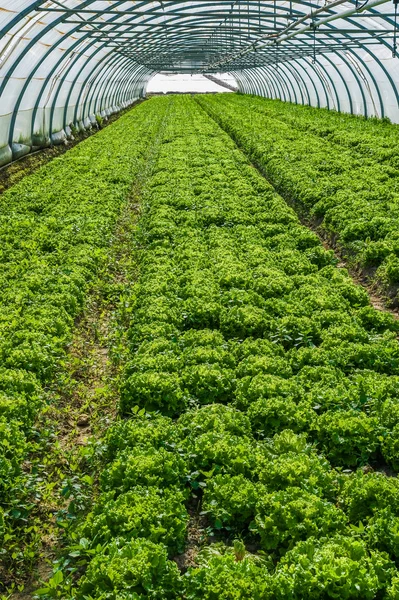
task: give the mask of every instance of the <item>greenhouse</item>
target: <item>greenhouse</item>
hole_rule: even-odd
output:
[[[255,2],[235,1],[213,2],[83,1],[71,0],[35,2],[27,0],[3,0],[0,9],[0,164],[27,151],[29,147],[62,142],[70,132],[70,123],[89,128],[98,113],[104,118],[145,94],[147,82],[158,71],[214,73],[229,72],[235,77],[239,91],[369,116],[388,117],[395,123],[398,119],[398,63],[396,53],[397,3],[384,0],[349,2],[342,0],[313,3],[287,1]]]
[[[399,0],[262,1],[0,0],[0,600],[353,600],[399,600]]]

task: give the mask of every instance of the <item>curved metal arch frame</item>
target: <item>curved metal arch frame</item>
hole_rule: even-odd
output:
[[[122,61],[116,61],[107,73],[99,74],[87,92],[84,102],[82,102],[82,107],[83,115],[88,114],[90,115],[98,113],[96,106],[99,98],[101,90],[103,90],[104,98],[109,98],[109,105],[120,105],[120,99],[121,83],[119,79],[120,74],[126,75],[124,85],[127,86],[130,79],[130,75],[132,71],[136,73],[138,66],[133,66],[129,63],[129,68],[125,68],[126,66]],[[90,84],[91,77],[88,75],[85,81],[81,85],[81,98],[85,94],[85,90]],[[102,69],[98,65],[98,70]],[[93,110],[91,107],[93,103]]]
[[[357,84],[362,101],[363,109],[362,114],[368,116],[367,102],[363,86],[358,75],[354,70],[352,65],[347,61],[345,57],[341,56],[340,57],[352,74]],[[334,70],[339,76],[344,83],[345,89],[349,100],[350,112],[353,112],[353,98],[350,92],[347,84],[342,75],[331,60],[324,56]],[[331,88],[334,92],[339,112],[341,103],[335,84],[330,75],[321,63],[318,63],[317,67],[324,71],[324,75],[330,82]],[[307,74],[309,79],[314,89],[317,101],[316,106],[321,108],[322,104],[320,100],[319,91],[314,83],[314,79],[308,72]],[[318,76],[318,81],[325,96],[327,108],[330,108],[330,102],[328,93],[324,82],[322,78]],[[268,78],[272,79],[276,74],[265,67],[259,68],[260,72],[268,70]],[[253,86],[253,79],[256,78],[257,73],[252,73],[250,79],[248,71],[243,71],[246,78],[249,78]],[[384,117],[384,109],[383,102],[379,101],[381,116]],[[300,68],[306,72],[305,66],[299,62],[295,61]],[[286,100],[281,94],[275,94],[274,97]],[[246,93],[253,93],[254,88],[250,87]],[[314,66],[310,64],[305,65],[315,71]],[[270,97],[269,94],[262,93],[258,95]],[[297,101],[290,99],[291,102],[299,103]],[[305,85],[303,78],[301,82]],[[290,68],[287,64],[286,68]],[[309,105],[311,103],[309,98]]]
[[[75,77],[73,82],[68,91],[67,100],[65,104],[64,111],[64,124],[68,124],[67,113],[70,99],[74,91],[80,76],[86,65],[82,65],[81,70],[80,68]],[[80,83],[81,87],[87,84],[89,78],[92,72],[94,72],[97,68],[101,68],[102,61],[94,66],[92,71],[83,82]],[[77,111],[79,107],[78,101],[75,106],[74,117],[71,121],[76,122],[77,118]],[[125,61],[120,62],[121,68],[125,68],[125,63],[131,64],[131,61]],[[101,107],[102,105],[101,111],[108,107],[103,104],[102,102]],[[139,71],[141,66],[135,64],[135,68]],[[100,80],[97,80],[96,86],[100,86]],[[99,97],[99,93],[96,100],[98,103]],[[109,57],[105,55],[104,60],[105,60]],[[106,96],[106,93],[104,93],[103,101]],[[106,77],[107,73],[104,73],[104,78]],[[152,76],[149,73],[148,77]],[[80,93],[78,90],[78,97]],[[114,61],[117,63],[117,60]]]
[[[367,72],[369,78],[372,82],[377,93],[379,104],[381,117],[385,117],[385,111],[384,104],[379,87],[371,70],[361,56],[349,49],[354,56],[356,61],[360,63]],[[399,92],[390,74],[379,59],[372,50],[365,45],[361,44],[360,47],[368,53],[378,65],[386,77],[395,96],[398,105],[399,107]],[[350,71],[357,83],[362,97],[363,109],[363,114],[368,117],[367,101],[365,95],[364,86],[354,68],[346,59],[341,52],[337,53]],[[355,22],[348,16],[348,22],[354,24],[361,30],[367,31],[367,28]],[[342,81],[342,75],[331,60],[327,58],[327,55],[323,55],[339,75]],[[344,83],[350,100],[351,112],[353,112],[353,101],[346,82]],[[331,81],[338,103],[339,99],[334,83],[323,68],[325,74]],[[386,21],[393,26],[394,24],[393,20],[388,17],[384,17]],[[385,40],[381,40],[381,44],[389,48],[389,46]],[[380,16],[381,14],[373,9],[373,14]],[[328,94],[326,94],[327,104],[328,108]],[[346,39],[350,39],[350,35],[346,35]],[[318,80],[324,85],[319,76]],[[318,67],[324,67],[319,63]],[[320,106],[319,100],[316,105]]]
[[[275,79],[274,78],[276,74],[276,70],[270,70],[270,68],[266,67],[260,67],[263,71],[267,72],[267,76],[271,79]],[[310,78],[315,94],[317,101],[317,105],[319,106],[321,105],[320,101],[319,92],[312,78]],[[255,78],[255,74],[250,74],[246,69],[244,72],[246,77],[250,78],[250,82],[254,76]],[[275,94],[274,98],[278,98],[283,99],[280,94],[276,93]],[[324,87],[324,82],[321,82],[322,86],[323,89]],[[303,80],[303,84],[305,85],[305,83]],[[325,94],[326,94],[325,90],[323,90]],[[289,101],[292,101],[291,97]]]
[[[80,86],[76,111],[83,97],[83,111],[96,112],[98,106],[102,106],[102,98],[109,97],[111,102],[126,102],[132,89],[135,94],[140,88],[135,79],[138,74],[143,78],[142,94],[149,79],[156,72],[145,65],[140,65],[124,54],[110,61],[105,72],[100,68],[109,58],[111,53],[106,53],[108,41],[98,45],[98,38],[91,36],[93,32],[89,31],[68,47],[64,55],[53,66],[43,83],[35,103],[32,131],[41,99],[53,76],[68,60],[76,47],[81,44],[82,48],[71,60],[51,91],[50,128],[51,133],[57,100],[69,74],[75,69],[79,60],[90,52],[89,61],[94,59],[101,51],[106,52],[82,83],[79,79],[87,65],[83,64],[70,86],[67,95],[69,101],[75,92],[76,86]],[[353,111],[353,94],[342,74],[327,54],[322,54],[328,64],[328,68],[319,62],[315,68],[299,59],[281,63],[281,68],[275,71],[268,65],[240,70],[240,77],[236,68],[229,69],[239,83],[240,88],[270,96],[271,88],[267,90],[263,78],[267,79],[276,97],[299,103],[305,103],[304,89],[309,102],[310,98],[302,71],[311,82],[317,98],[317,105],[321,104],[319,90],[323,90],[327,106],[330,107],[330,97],[327,86],[333,91],[336,105],[340,111],[340,97],[333,78],[329,71],[335,72],[344,86],[351,111]],[[180,48],[182,52],[186,51],[191,40],[209,34],[209,26],[217,32],[217,22],[224,17],[224,22],[229,22],[231,13],[227,8],[233,4],[223,0],[215,5],[219,7],[224,3],[227,10],[219,9],[210,16],[200,10],[210,5],[203,0],[195,4],[199,12],[194,12],[189,24],[178,14],[185,2],[174,2],[175,8],[167,10],[164,14],[171,29],[167,42],[167,48]],[[68,13],[57,16],[38,32],[11,64],[0,87],[0,95],[10,81],[15,70],[23,59],[24,53],[33,48],[37,42],[58,25],[68,23],[67,17],[93,5],[96,0],[83,0]],[[60,44],[81,30],[78,24],[66,32],[52,47],[41,56],[21,90],[16,102],[10,128],[10,142],[12,142],[19,107],[34,75]],[[367,81],[371,83],[376,93],[381,116],[385,115],[384,99],[372,70],[360,54],[350,47],[354,60],[361,68]],[[388,69],[368,45],[359,43],[359,48],[365,51],[378,66],[391,89],[399,107],[399,92]],[[367,117],[368,109],[366,95],[370,91],[343,52],[337,50],[338,54],[353,77],[362,97],[363,112]],[[0,35],[4,35],[41,5],[40,0],[31,3],[2,28]],[[133,28],[137,26],[137,13],[122,22],[118,21],[120,15],[107,18],[104,22],[108,34],[121,25]],[[249,4],[249,12],[243,10],[243,18],[257,19],[260,5],[262,10],[275,7],[271,2],[251,2]],[[151,38],[152,43],[162,40],[164,34],[162,21],[157,21],[157,29],[151,36],[144,30],[137,40]],[[147,25],[157,19],[156,13],[160,9],[150,8],[142,14],[146,17],[139,25]],[[367,31],[367,27],[348,16],[346,21],[361,31]],[[381,16],[388,25],[393,25],[393,20],[373,8],[370,15]],[[233,26],[230,31],[230,39],[237,40],[243,33]],[[92,90],[84,97],[83,92],[91,76],[95,77]],[[262,25],[273,20],[267,13],[262,13]],[[195,21],[199,29],[194,35],[189,26]],[[112,8],[126,5],[126,0],[118,0]],[[316,7],[315,2],[301,2],[304,7]],[[332,45],[325,44],[333,51],[334,42],[332,36],[326,35]],[[136,5],[135,9],[145,7],[147,3],[143,0]],[[64,128],[66,124],[67,105],[64,110]],[[389,48],[388,42],[381,38],[381,44]],[[328,27],[333,32],[336,28],[329,22]],[[172,28],[173,24],[180,25],[180,30]],[[297,10],[296,15],[301,16],[305,13]],[[350,34],[343,36],[350,41]],[[156,44],[156,50],[163,46]],[[96,19],[92,16],[87,22]],[[327,84],[322,80],[325,76]]]
[[[79,9],[92,3],[96,0],[88,0],[82,3],[79,7],[75,7],[75,11],[79,13]],[[103,24],[115,24],[114,21],[117,17],[113,18],[115,19],[110,19]],[[256,17],[258,14],[258,9],[255,11],[251,11],[250,15],[251,14]],[[262,6],[272,7],[272,5],[262,2]],[[168,16],[175,13],[177,11],[168,11]],[[36,6],[40,5],[40,2],[36,2],[31,6]],[[307,3],[303,2],[304,5],[312,6],[311,3]],[[122,23],[125,25],[129,24],[129,21]],[[57,22],[62,21],[62,17],[61,19],[57,19]],[[140,5],[141,6],[145,4],[144,2],[141,2]],[[296,11],[299,16],[301,11]],[[199,4],[199,7],[204,6],[203,4]],[[148,14],[151,15],[152,11],[150,10]],[[147,20],[148,21],[152,18],[149,16]],[[24,11],[25,14],[30,11]],[[179,5],[183,4],[180,1]],[[118,6],[119,4],[122,2],[118,2]],[[199,14],[201,13],[196,13]]]
[[[51,46],[41,58],[32,70],[25,82],[23,87],[16,101],[10,125],[9,143],[11,144],[13,140],[15,125],[18,111],[24,95],[28,87],[36,72],[50,55],[61,43],[69,38],[71,34],[76,33],[76,27],[61,37],[57,45]],[[67,54],[63,56],[55,65],[46,79],[38,96],[34,107],[35,111],[34,118],[32,118],[31,133],[32,135],[38,105],[46,87],[52,76],[65,60],[66,57],[78,46],[84,41],[86,36],[81,38],[70,47]],[[52,30],[55,24],[57,25],[63,20],[58,18],[55,23],[53,22],[45,28],[41,33],[34,37],[28,45],[26,51],[35,45],[38,40],[42,38],[45,34]],[[0,88],[0,97],[8,80],[23,58],[22,53],[12,65]],[[52,133],[51,129],[52,117],[54,109],[54,102],[51,110],[50,125],[48,134]],[[78,60],[82,54],[88,50],[86,45],[75,59]],[[96,0],[86,0],[82,4],[87,5]],[[118,5],[124,4],[125,0],[119,0]],[[108,45],[104,44],[98,50],[98,52]],[[94,46],[96,42],[94,39],[90,46]],[[34,5],[40,5],[40,2],[35,2]],[[64,122],[64,127],[67,125]]]
[[[346,59],[342,54],[337,53],[348,68],[349,69],[358,85],[360,93],[362,97],[363,109],[363,114],[367,117],[367,102],[365,96],[364,90],[358,75],[351,64]],[[378,89],[378,86],[374,77],[364,61],[357,54],[355,59],[362,63],[362,66],[366,69],[370,76],[370,78],[373,82],[375,87],[378,91],[381,116],[384,116],[384,109],[382,99]],[[336,96],[337,102],[339,105],[339,98],[333,81],[330,76],[321,64],[318,62],[318,67],[323,69],[325,76],[329,79]],[[329,96],[327,92],[322,78],[318,77],[318,81],[320,82],[326,98],[327,107],[330,108],[329,103]],[[313,71],[316,71],[315,66],[310,63],[309,65]],[[320,107],[321,105],[319,98],[317,98],[317,106]],[[385,70],[378,59],[375,61],[380,65],[383,70]],[[336,71],[339,72],[331,61],[329,61]],[[352,97],[350,100],[351,107],[353,106]],[[310,80],[314,83],[314,79],[310,76]],[[275,96],[283,99],[280,95]],[[395,88],[395,94],[397,97],[397,92]],[[248,77],[248,73],[245,69],[245,72]],[[325,54],[323,58],[327,58]],[[298,64],[298,60],[294,62]],[[348,89],[346,83],[346,89]]]
[[[107,21],[107,23],[114,22],[110,19],[111,20]]]
[[[64,108],[63,123],[67,124],[67,116],[70,100],[78,85],[80,86],[80,90],[77,91],[77,100],[75,104],[74,115],[71,122],[75,123],[77,120],[77,112],[79,109],[79,98],[81,90],[87,85],[89,80],[94,72],[101,69],[103,61],[108,59],[109,55],[105,55],[102,60],[96,63],[91,71],[87,75],[86,79],[78,83],[81,76],[87,65],[83,63],[77,71],[69,88]],[[95,84],[96,88],[100,86],[105,78],[107,77],[108,73],[104,71],[102,78],[98,78]],[[113,61],[111,60],[111,66],[109,63],[108,67],[113,70],[115,66],[113,63],[118,64],[117,60]],[[121,60],[120,65],[123,70],[125,62]],[[58,93],[62,88],[63,82],[60,82]],[[56,100],[54,97],[54,104]],[[93,53],[95,56],[96,52]]]
[[[130,61],[125,64],[121,64],[121,62],[116,62],[113,77],[117,77],[122,73],[125,79],[115,84],[116,87],[111,92],[112,84],[115,82],[109,73],[104,74],[104,77],[102,81],[98,77],[96,84],[97,88],[100,88],[105,84],[103,96],[105,99],[108,95],[107,87],[110,91],[110,100],[108,103],[109,106],[120,105],[122,100],[120,96],[122,86],[129,89],[130,81],[135,88],[136,78],[137,74],[144,68],[137,64],[133,65]],[[91,105],[94,100],[94,107],[100,97],[99,91],[94,97],[95,91],[93,90],[92,94],[89,93],[82,105],[83,109],[83,115],[88,114],[95,114],[99,111],[93,107],[91,111]],[[88,82],[89,76],[81,86],[80,97],[84,89]],[[108,78],[108,84],[104,79]],[[79,100],[76,105],[78,108],[79,104]],[[76,112],[75,114],[75,122],[76,120]]]
[[[349,69],[357,83],[359,87],[359,90],[362,96],[364,114],[367,116],[367,102],[365,96],[363,87],[359,78],[356,72],[353,67],[346,59],[342,54],[337,52],[337,53]],[[367,71],[377,90],[378,88],[374,77],[370,70],[362,58],[356,55],[357,60],[362,63],[362,65]],[[323,90],[326,96],[327,106],[329,109],[329,103],[328,94],[325,88],[324,83],[320,77],[318,78],[322,85]],[[334,83],[323,67],[324,73],[330,81],[335,92],[337,99],[338,97]],[[384,117],[383,110],[383,104],[381,96],[378,91],[379,95],[380,107],[382,115]],[[374,57],[376,61],[379,65],[385,71],[384,67],[376,57]],[[311,64],[310,65],[313,71],[316,71],[315,65]],[[317,106],[320,107],[320,101],[318,100]],[[319,68],[323,65],[318,64]],[[312,77],[311,79],[312,83],[314,81]],[[332,64],[337,72],[336,67]],[[397,92],[395,88],[395,92],[397,96]],[[370,54],[374,55],[370,51]],[[391,84],[393,85],[392,79]]]

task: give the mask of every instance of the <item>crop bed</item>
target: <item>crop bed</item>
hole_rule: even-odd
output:
[[[29,546],[20,548],[18,539],[29,526],[29,512],[39,499],[32,500],[37,473],[29,475],[29,452],[40,443],[41,432],[36,427],[38,413],[45,409],[49,399],[47,388],[63,365],[76,320],[84,308],[88,290],[99,272],[105,267],[117,220],[146,154],[148,144],[160,126],[162,110],[149,104],[133,111],[116,123],[23,180],[1,196],[0,238],[1,258],[0,287],[0,517],[1,562],[27,561],[32,550]],[[6,578],[0,564],[0,592]]]
[[[301,225],[295,213],[250,164],[233,142],[190,97],[154,98],[149,104],[168,114],[157,159],[143,190],[141,214],[135,237],[138,259],[138,280],[129,333],[129,357],[121,377],[120,421],[110,427],[96,452],[101,487],[90,512],[75,524],[68,555],[53,580],[60,582],[59,596],[82,600],[158,598],[210,599],[399,598],[398,558],[399,482],[393,475],[398,466],[399,424],[398,404],[399,370],[398,324],[390,316],[372,309],[365,291],[354,284],[312,232]],[[201,532],[187,557],[187,535],[201,519]],[[57,593],[45,588],[40,593],[53,597]]]
[[[4,522],[0,535],[8,535],[24,516],[11,515],[7,504],[16,489],[48,383],[62,364],[76,317],[82,312],[92,279],[105,266],[116,224],[137,176],[148,168],[142,182],[140,216],[129,243],[137,261],[137,279],[124,309],[130,316],[127,357],[119,378],[119,419],[109,427],[104,438],[90,442],[84,467],[94,477],[91,506],[75,513],[53,576],[38,592],[39,597],[75,600],[169,600],[399,599],[399,405],[399,322],[372,307],[365,290],[354,283],[312,231],[301,225],[294,211],[249,162],[226,132],[191,97],[155,97],[9,191],[1,198],[6,214],[3,230],[9,260],[2,284],[3,319],[4,339],[2,353],[4,397],[1,428],[3,454],[0,460]],[[199,99],[214,116],[238,103],[252,100],[223,98]]]
[[[331,240],[337,241],[343,252],[383,289],[388,293],[396,305],[399,282],[399,238],[398,230],[399,208],[399,152],[397,146],[398,126],[385,121],[369,119],[254,97],[224,94],[216,97],[197,97],[201,105],[233,137],[248,156],[261,167],[267,178],[285,198],[300,207],[318,223],[322,222],[324,231],[328,233]]]

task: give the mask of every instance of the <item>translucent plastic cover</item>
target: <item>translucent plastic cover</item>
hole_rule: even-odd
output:
[[[42,146],[61,139],[71,124],[77,127],[88,127],[96,115],[107,116],[145,94],[147,82],[156,72],[232,73],[241,91],[367,115],[386,116],[399,122],[397,81],[399,74],[399,63],[396,53],[396,9],[391,0],[371,0],[364,2],[333,0],[329,2],[253,1],[212,1],[54,0],[45,1],[17,0],[0,0],[0,165],[2,148],[10,149],[14,143],[29,147]]]

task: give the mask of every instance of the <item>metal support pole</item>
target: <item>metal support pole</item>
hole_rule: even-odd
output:
[[[260,40],[256,41],[240,52],[225,59],[224,61],[209,65],[204,71],[215,68],[227,63],[232,62],[252,52],[256,49],[257,50],[287,41],[303,33],[308,32],[311,28],[311,24],[306,25],[297,30],[290,31],[295,27],[307,20],[313,21],[316,16],[326,11],[345,3],[348,0],[335,0],[329,4],[316,10],[312,13],[305,15],[285,28],[282,33],[277,36],[272,34],[265,36],[264,41]],[[348,17],[357,12],[361,12],[385,3],[387,0],[371,0],[368,4],[363,6],[357,10],[356,8],[350,9],[341,13],[335,13],[322,18],[315,21],[317,27],[323,24],[328,23],[337,19]]]

